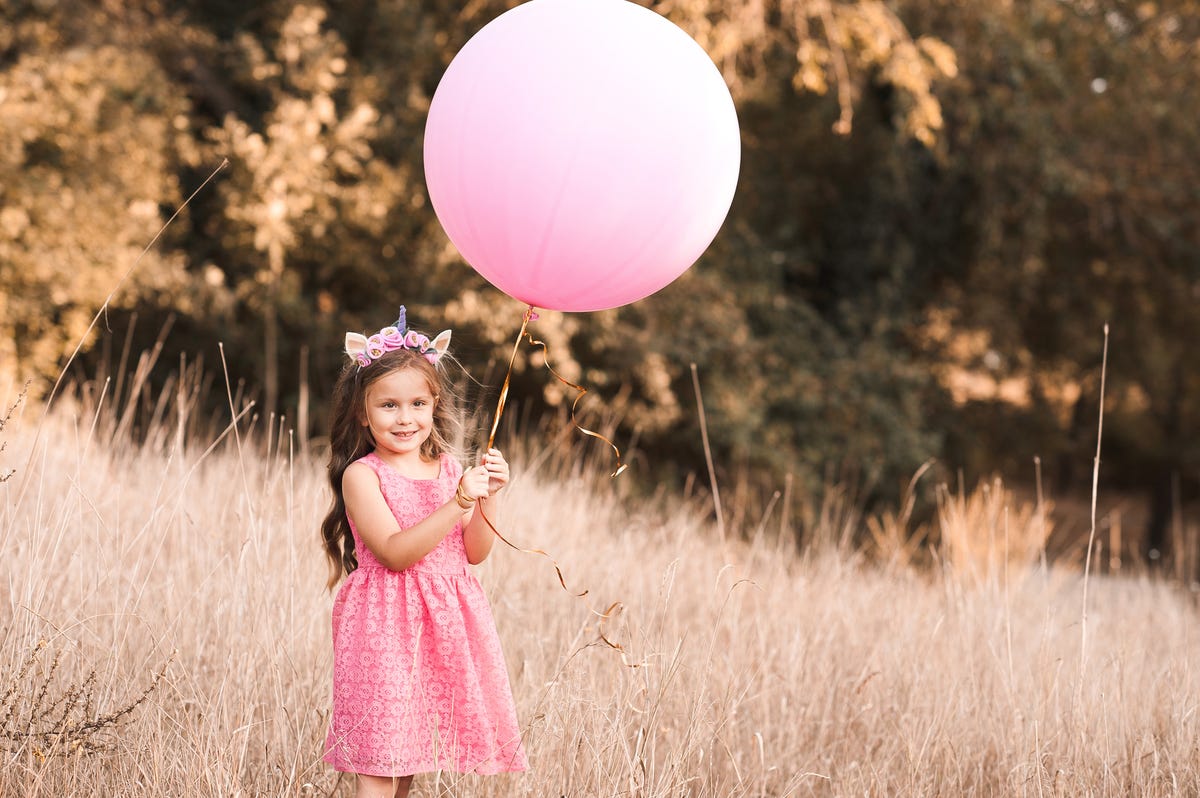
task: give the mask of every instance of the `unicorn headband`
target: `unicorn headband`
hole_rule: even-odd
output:
[[[431,341],[427,336],[407,328],[405,307],[401,306],[396,324],[382,328],[379,332],[369,337],[353,332],[347,332],[345,338],[345,350],[350,359],[362,367],[368,366],[384,354],[391,351],[406,349],[417,352],[433,365],[448,351],[452,330],[444,330]]]

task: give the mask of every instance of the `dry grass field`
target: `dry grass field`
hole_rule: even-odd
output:
[[[610,482],[601,468],[573,468],[509,448],[516,475],[498,525],[516,543],[550,551],[572,587],[591,590],[584,600],[563,591],[547,559],[499,546],[478,572],[493,603],[531,760],[531,771],[514,777],[421,776],[413,789],[416,796],[665,797],[795,796],[1200,796],[1200,620],[1194,598],[1180,588],[1139,577],[1090,577],[1085,625],[1083,576],[1076,568],[1039,565],[1042,521],[996,484],[964,496],[944,493],[933,565],[910,566],[905,525],[891,518],[861,519],[835,508],[813,511],[819,540],[800,555],[770,529],[724,545],[699,506],[670,498],[634,499],[623,485],[637,470]],[[20,408],[2,434],[0,510],[0,796],[347,796],[352,786],[320,763],[330,687],[329,607],[316,528],[328,500],[320,461],[295,455],[289,437],[267,441],[262,427],[209,435],[210,446],[185,441],[181,408],[159,412],[139,445],[122,429],[122,416],[66,399],[42,422],[38,406]],[[837,544],[849,524],[861,524],[875,542],[864,551]],[[625,609],[601,629],[591,611],[615,601]],[[624,658],[599,640],[600,631],[625,648]]]

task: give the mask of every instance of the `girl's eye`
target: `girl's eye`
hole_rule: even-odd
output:
[[[384,403],[383,407],[387,409],[391,409],[396,407],[396,403],[392,402],[389,401]]]

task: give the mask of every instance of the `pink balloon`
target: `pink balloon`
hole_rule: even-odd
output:
[[[532,0],[497,17],[468,41],[449,66],[433,97],[424,136],[425,174],[434,209],[447,234],[467,262],[496,287],[524,303],[547,310],[584,311],[616,307],[643,298],[671,282],[691,266],[712,241],[727,214],[736,185],[740,161],[739,128],[732,99],[720,73],[703,49],[678,27],[656,13],[625,0]]]

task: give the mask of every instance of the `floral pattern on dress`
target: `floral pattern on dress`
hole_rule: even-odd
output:
[[[342,583],[333,604],[332,627],[334,653],[332,713],[324,760],[338,770],[380,776],[401,776],[441,770],[487,774],[526,770],[527,764],[504,660],[490,607],[481,585],[468,567],[461,522],[422,560],[402,571],[391,571],[374,558],[351,521],[359,565]],[[452,457],[442,454],[437,479],[416,479],[401,475],[372,453],[359,460],[375,470],[384,496],[402,530],[415,525],[452,498],[463,470]]]

